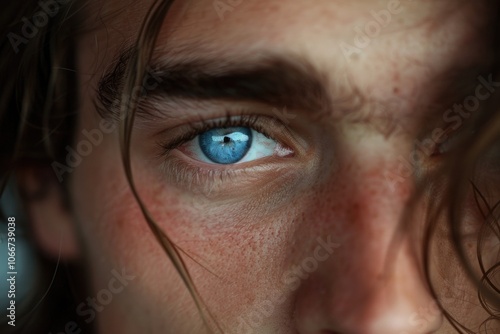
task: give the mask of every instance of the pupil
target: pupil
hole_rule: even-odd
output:
[[[199,145],[202,152],[210,161],[221,164],[232,164],[241,160],[249,150],[252,145],[252,130],[247,127],[232,127],[228,128],[215,128],[207,131],[199,135]]]

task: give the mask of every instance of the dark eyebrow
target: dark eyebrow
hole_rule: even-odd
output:
[[[155,98],[156,102],[161,99],[176,98],[191,100],[218,100],[265,103],[279,109],[288,108],[311,111],[318,113],[328,112],[332,105],[332,95],[326,75],[322,74],[307,60],[296,56],[268,54],[248,59],[212,59],[188,57],[163,61],[153,61],[143,81],[143,92],[140,102]],[[119,119],[119,101],[126,68],[133,52],[127,49],[122,51],[117,59],[99,82],[97,93],[97,109],[103,118]],[[353,93],[344,91],[334,95],[344,104],[354,101],[360,101],[359,96],[355,97]],[[137,108],[137,115],[147,114],[146,108]]]

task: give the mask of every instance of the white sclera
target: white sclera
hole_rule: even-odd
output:
[[[234,164],[237,164],[247,162],[275,155],[283,157],[291,153],[291,149],[283,149],[279,143],[272,139],[267,137],[263,134],[252,129],[252,138],[251,147],[243,158]],[[199,161],[216,165],[216,164],[207,158],[201,149],[199,142],[199,138],[198,136],[187,143],[186,147],[190,152],[190,156]],[[223,136],[212,136],[213,140],[221,142],[224,140],[224,137],[229,137],[234,140],[241,141],[248,140],[248,135],[236,132]]]

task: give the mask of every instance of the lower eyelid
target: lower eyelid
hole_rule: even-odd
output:
[[[166,160],[173,159],[177,160],[177,163],[181,164],[184,163],[191,166],[190,168],[203,170],[210,171],[217,171],[244,170],[249,168],[253,168],[259,165],[264,165],[270,163],[278,163],[282,159],[275,156],[270,156],[246,162],[237,163],[233,164],[218,164],[210,162],[206,162],[198,160],[190,156],[190,154],[185,152],[181,147],[170,151],[164,159]]]
[[[272,155],[249,161],[244,161],[233,164],[218,164],[210,161],[204,162],[191,154],[191,145],[197,141],[199,134],[213,128],[215,124],[219,127],[225,127],[224,123],[220,123],[205,121],[206,127],[198,126],[194,128],[189,125],[183,125],[164,132],[158,145],[161,150],[158,156],[161,162],[160,173],[160,181],[194,193],[213,194],[219,190],[221,197],[223,193],[234,192],[232,196],[241,196],[241,187],[248,187],[255,190],[262,189],[270,185],[275,185],[275,180],[282,180],[285,176],[292,180],[292,175],[303,173],[305,165],[309,165],[311,144],[310,136],[305,136],[307,132],[302,127],[295,124],[296,128],[282,124],[279,120],[265,116],[260,116],[255,118],[249,118],[248,123],[239,124],[236,120],[230,127],[248,127],[259,133],[264,137],[277,143]],[[198,134],[191,138],[190,132]]]
[[[237,164],[239,165],[217,165],[207,164],[193,159],[183,154],[177,150],[173,150],[168,153],[163,162],[161,167],[162,175],[167,178],[167,182],[193,192],[206,194],[210,194],[221,190],[226,191],[234,188],[239,189],[247,184],[250,187],[254,187],[261,182],[268,184],[282,175],[284,170],[292,170],[283,165],[282,158],[271,157],[263,158],[264,161],[258,164],[252,164],[252,162]],[[238,182],[226,182],[236,180],[238,177]]]

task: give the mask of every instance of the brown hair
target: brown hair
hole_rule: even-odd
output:
[[[1,60],[0,67],[3,74],[12,80],[3,90],[0,97],[0,133],[3,145],[1,150],[2,158],[0,162],[0,192],[4,189],[12,171],[27,165],[36,165],[48,171],[53,161],[65,161],[65,146],[72,143],[78,105],[76,98],[78,84],[73,70],[75,58],[74,54],[76,37],[84,30],[79,21],[77,1],[60,0],[61,4],[57,12],[45,25],[35,26],[31,34],[16,34],[9,30],[14,29],[23,30],[20,24],[26,16],[31,17],[39,10],[36,2],[9,3],[2,12],[1,22],[5,22],[4,39],[0,47]],[[124,166],[131,189],[141,208],[151,230],[174,265],[189,290],[204,321],[209,326],[221,330],[198,294],[178,249],[154,221],[136,191],[130,167],[129,154],[130,136],[133,124],[135,103],[131,93],[133,88],[141,85],[160,28],[164,18],[173,1],[155,1],[148,13],[140,30],[126,73],[121,105],[120,139]],[[35,196],[43,196],[43,188],[40,193]],[[61,190],[66,191],[64,182]]]
[[[76,113],[78,109],[77,92],[78,85],[74,71],[75,40],[83,28],[80,23],[79,8],[76,4],[86,5],[76,1],[61,0],[58,12],[44,25],[37,28],[37,32],[28,37],[12,33],[22,31],[23,18],[32,16],[38,9],[37,1],[11,1],[3,5],[0,18],[4,38],[0,45],[0,70],[6,80],[0,95],[0,142],[2,146],[0,164],[0,190],[4,187],[11,173],[18,168],[36,165],[45,170],[50,170],[52,161],[64,161],[66,153],[64,147],[71,144],[74,138]],[[481,267],[482,277],[475,275],[465,255],[457,229],[462,216],[460,211],[464,189],[471,186],[470,177],[478,157],[496,140],[500,124],[500,116],[496,111],[500,103],[497,95],[489,104],[479,120],[476,134],[469,136],[464,144],[465,150],[459,155],[452,156],[447,164],[437,171],[434,177],[445,177],[458,182],[450,182],[444,199],[431,208],[428,216],[431,223],[441,215],[447,216],[452,232],[453,244],[467,271],[477,284],[482,305],[492,316],[484,322],[500,320],[498,313],[492,305],[500,303],[500,288],[489,278],[499,266],[500,262],[492,268]],[[123,163],[130,186],[151,230],[176,268],[194,299],[202,317],[212,331],[222,331],[202,301],[176,246],[155,222],[136,191],[130,165],[129,149],[136,105],[131,93],[135,87],[140,86],[143,81],[161,25],[173,1],[167,0],[156,0],[150,9],[139,32],[131,59],[126,69],[121,101],[120,138]],[[474,187],[478,206],[482,208],[486,227],[494,229],[500,238],[498,223],[492,214],[498,203],[488,204],[478,188]],[[429,263],[428,247],[436,224],[429,223],[424,250],[425,264]],[[447,317],[459,332],[470,332],[445,311]],[[416,192],[415,197],[423,195],[428,190],[423,183]],[[483,256],[478,253],[478,261]],[[479,250],[482,243],[478,240]]]
[[[78,24],[78,17],[73,15],[74,10],[68,1],[58,7],[58,13],[49,19],[48,14],[38,15],[40,9],[36,1],[6,2],[0,14],[0,26],[2,38],[0,45],[0,72],[5,80],[0,93],[0,195],[4,192],[7,182],[17,170],[24,166],[39,167],[39,173],[50,172],[50,163],[64,156],[63,146],[72,141],[77,105],[77,87],[74,72],[69,69],[74,68],[74,53],[75,29]],[[38,278],[35,295],[34,305],[25,310],[18,310],[16,328],[0,323],[1,332],[37,332],[49,326],[48,307],[64,313],[61,303],[68,304],[65,295],[70,289],[65,278],[66,272],[60,269],[69,267],[55,263],[40,252],[35,255],[43,270]],[[16,220],[16,224],[26,232],[26,237],[36,245],[28,223],[22,220]],[[41,186],[37,193],[28,194],[19,191],[22,199],[31,200],[44,195],[45,187]],[[36,26],[32,23],[33,16],[37,16]],[[1,211],[2,223],[6,217]],[[64,19],[73,16],[71,20]]]

